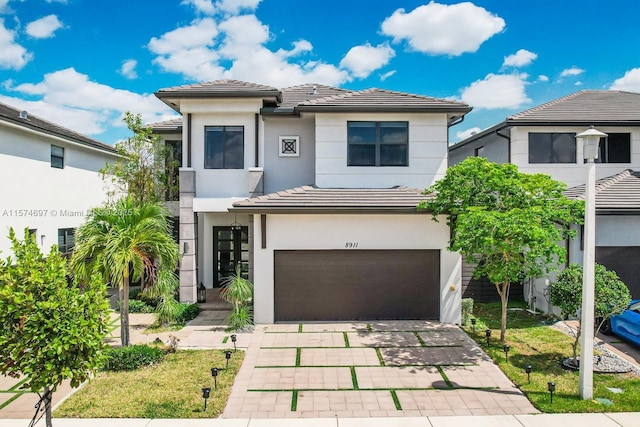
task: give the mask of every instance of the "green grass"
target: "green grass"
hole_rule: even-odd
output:
[[[217,379],[217,389],[213,389],[213,379],[209,370],[215,366],[223,369],[226,363],[223,350],[186,350],[166,355],[162,362],[156,365],[128,372],[99,372],[96,377],[62,404],[54,413],[55,418],[213,418],[222,413],[231,390],[231,386],[244,358],[244,352],[236,351],[230,361],[228,370],[221,369]],[[205,412],[201,388],[212,387]]]
[[[640,378],[631,374],[594,374],[594,398],[607,398],[615,403],[609,407],[594,400],[582,400],[579,396],[579,375],[577,371],[564,370],[560,364],[563,359],[572,355],[571,345],[573,338],[547,325],[546,318],[542,315],[533,315],[524,310],[508,311],[506,343],[510,345],[509,360],[505,360],[503,345],[499,340],[500,318],[500,303],[483,304],[476,303],[473,314],[479,320],[474,334],[470,325],[464,328],[475,341],[479,343],[500,368],[527,396],[540,411],[548,413],[603,412],[614,412],[637,411],[640,400]],[[555,382],[556,389],[552,405],[547,388],[547,382]],[[487,348],[485,334],[485,328],[492,328],[491,346]],[[528,364],[532,366],[531,383],[528,383],[525,368]],[[607,387],[624,389],[623,394],[613,394]]]

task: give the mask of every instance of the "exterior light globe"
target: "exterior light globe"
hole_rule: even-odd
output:
[[[575,136],[577,139],[581,139],[583,142],[583,147],[584,159],[588,161],[592,161],[598,158],[598,149],[600,138],[606,137],[608,135],[599,131],[592,127],[591,128]]]

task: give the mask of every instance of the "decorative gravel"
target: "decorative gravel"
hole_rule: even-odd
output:
[[[597,373],[627,373],[632,372],[636,375],[640,376],[640,369],[618,356],[614,353],[607,349],[603,345],[597,344],[593,347],[602,354],[593,357],[593,371]],[[577,370],[579,367],[572,362],[572,358],[567,358],[562,361],[562,364],[565,368]]]

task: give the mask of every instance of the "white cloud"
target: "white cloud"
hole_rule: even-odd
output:
[[[574,67],[567,69],[563,70],[560,74],[560,77],[576,76],[582,74],[586,70],[575,67]]]
[[[626,72],[623,77],[616,79],[609,89],[614,90],[637,92],[640,92],[640,68],[635,68]]]
[[[426,5],[419,6],[407,14],[404,9],[398,9],[382,22],[382,33],[394,37],[394,43],[405,39],[414,50],[430,54],[439,54],[457,56],[463,53],[477,51],[481,44],[504,29],[506,23],[503,19],[472,3],[468,2],[450,5],[439,4],[432,1]]]
[[[39,98],[35,101],[21,101],[16,98],[10,98],[7,103],[14,106],[25,109],[48,120],[85,134],[97,135],[114,126],[125,126],[120,119],[125,111],[130,111],[141,114],[145,122],[156,122],[172,115],[170,110],[152,94],[139,94],[98,83],[90,80],[86,74],[78,73],[73,67],[46,74],[40,83],[27,83],[12,87],[8,90]]]
[[[134,59],[129,59],[124,61],[119,71],[119,73],[125,77],[125,78],[130,79],[132,80],[137,78],[138,77],[137,73],[135,69],[137,66],[137,61]]]
[[[396,74],[397,70],[392,70],[380,75],[380,80],[383,81],[392,76],[395,74]]]
[[[7,5],[9,0],[0,0],[0,13],[4,13],[5,12],[9,9]]]
[[[259,21],[254,14],[225,17],[218,23],[211,17],[196,20],[189,24],[151,39],[148,45],[149,50],[157,55],[153,61],[165,71],[178,73],[189,79],[204,81],[226,78],[245,80],[281,87],[312,81],[332,85],[342,84],[351,78],[348,72],[337,67],[320,61],[304,60],[293,58],[312,51],[313,47],[311,43],[305,40],[295,41],[291,50],[280,49],[274,52],[265,46],[271,38],[268,26]]]
[[[466,103],[476,108],[492,109],[505,108],[518,108],[522,105],[531,101],[525,93],[525,89],[527,74],[489,74],[482,80],[477,80],[463,90],[461,98]]]
[[[462,131],[460,131],[456,132],[456,137],[458,141],[463,140],[482,131],[482,129],[478,127],[473,127]]]
[[[8,69],[21,70],[32,58],[32,54],[30,53],[22,46],[15,41],[15,32],[8,29],[4,26],[4,20],[0,17],[0,69]]]
[[[68,2],[68,0],[46,0],[47,3],[56,3],[67,4]]]
[[[247,10],[252,11],[256,9],[261,0],[220,0],[215,2],[211,0],[183,0],[181,4],[191,5],[200,13],[208,15],[213,15],[218,12],[221,12],[234,15],[238,14],[241,10]]]
[[[213,15],[215,12],[215,8],[211,0],[183,0],[181,4],[192,5],[198,12],[209,15]]]
[[[578,81],[573,84],[576,86],[581,86],[583,85],[582,81]]]
[[[538,81],[543,82],[547,82],[549,81],[549,77],[545,75],[539,75],[538,77]]]
[[[374,71],[388,64],[391,59],[395,56],[395,51],[387,44],[380,44],[375,47],[368,43],[364,45],[355,46],[350,49],[340,62],[340,66],[351,71],[352,75],[358,78],[366,78]]]
[[[26,33],[32,37],[40,39],[52,37],[57,30],[63,27],[63,24],[59,20],[57,16],[53,14],[51,14],[30,23],[26,26]]]
[[[519,49],[516,53],[509,55],[504,58],[503,67],[522,67],[528,65],[536,59],[537,59],[538,55],[525,49]]]

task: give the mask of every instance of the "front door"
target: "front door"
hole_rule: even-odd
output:
[[[248,262],[249,258],[248,231],[248,227],[244,226],[213,226],[213,249],[214,287],[220,287],[223,279],[235,274],[236,266],[240,262],[242,277],[248,278]]]

